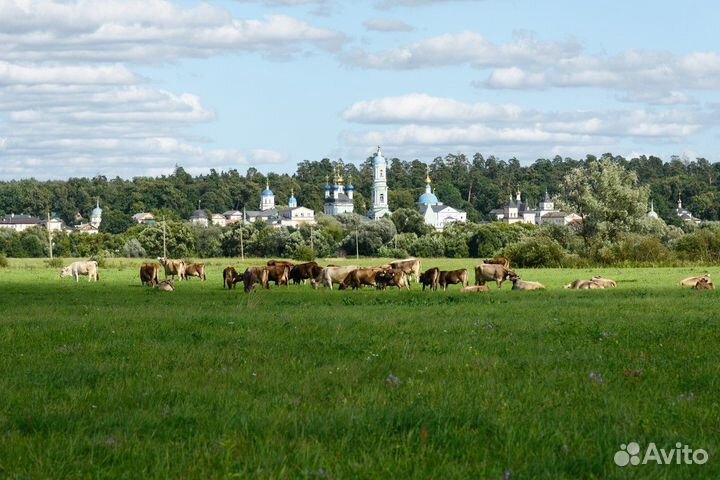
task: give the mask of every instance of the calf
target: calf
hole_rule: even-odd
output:
[[[146,263],[140,266],[140,277],[142,285],[147,285],[151,287],[159,283],[159,277],[160,265],[152,263]]]
[[[447,286],[450,284],[460,284],[464,287],[468,286],[468,276],[467,269],[459,269],[461,270],[449,271],[440,271],[439,276],[439,285],[442,286],[443,290],[447,290]]]
[[[240,276],[237,271],[231,266],[227,266],[223,271],[223,288],[234,289],[236,284],[244,280],[241,274]]]
[[[440,271],[438,267],[434,267],[429,269],[420,275],[419,280],[422,285],[423,292],[427,286],[433,290],[431,291],[436,291],[438,287],[439,281]]]
[[[185,267],[185,280],[189,277],[198,277],[202,281],[206,281],[205,268],[205,263],[188,263]]]
[[[79,276],[84,275],[88,275],[88,282],[93,281],[98,281],[99,279],[98,266],[97,261],[77,261],[63,268],[60,273],[60,278],[71,276],[76,279],[76,283],[79,282]]]
[[[173,291],[175,290],[175,286],[173,281],[171,280],[165,280],[163,281],[158,283],[154,288],[156,288],[162,291]]]

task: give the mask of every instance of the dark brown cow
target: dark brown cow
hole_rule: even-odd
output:
[[[205,268],[205,263],[189,263],[185,265],[185,280],[189,277],[198,277],[202,281],[206,281]]]
[[[715,289],[714,285],[711,281],[706,278],[701,278],[701,279],[697,281],[693,287],[694,289],[703,290],[713,290]]]
[[[484,264],[484,263],[475,267],[475,285],[483,285],[488,281],[495,281],[499,289],[504,281],[515,273],[501,265],[497,264]]]
[[[254,289],[256,284],[259,284],[265,288],[269,288],[268,277],[268,272],[267,267],[250,267],[244,272],[243,277],[244,289],[246,293],[251,293]]]
[[[439,281],[440,271],[438,267],[433,267],[421,274],[419,279],[421,284],[424,292],[426,286],[433,290],[431,291],[436,291],[438,287]]]
[[[289,277],[295,285],[302,283],[306,280],[318,277],[323,269],[315,262],[313,261],[296,265],[291,268],[289,273]]]
[[[140,277],[142,285],[146,285],[151,287],[159,283],[159,279],[160,265],[152,263],[146,263],[140,266]]]
[[[243,281],[243,277],[237,273],[234,267],[228,265],[223,271],[223,288],[234,289],[236,283]]]
[[[339,289],[343,290],[348,288],[357,289],[361,288],[363,285],[376,286],[376,278],[378,274],[384,271],[382,268],[360,268],[350,271],[340,285]]]
[[[280,285],[289,286],[289,275],[290,267],[287,265],[275,265],[266,267],[268,274],[268,281],[274,281],[276,286]]]
[[[290,261],[276,260],[270,260],[267,262],[267,266],[287,266],[291,268],[295,265],[294,263]]]
[[[447,286],[450,284],[461,284],[462,287],[466,287],[468,284],[468,276],[467,269],[459,269],[461,270],[449,271],[440,271],[439,278],[439,285],[442,286],[443,290],[447,290]]]
[[[409,290],[410,288],[408,277],[404,271],[399,269],[393,269],[389,270],[380,271],[376,276],[376,286],[378,290],[383,290],[387,287],[397,286],[400,289],[405,288]]]
[[[174,277],[177,275],[180,281],[185,280],[185,262],[182,260],[176,260],[168,259],[164,257],[157,257],[164,269],[166,280],[168,276]]]
[[[486,264],[494,264],[501,265],[506,269],[510,270],[510,262],[508,258],[506,257],[496,257],[498,258],[493,258],[484,260],[483,263]]]

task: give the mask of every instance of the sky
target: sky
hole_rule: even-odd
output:
[[[683,2],[653,0],[582,2],[575,0],[235,0],[204,2],[185,0],[0,0],[0,179],[62,179],[81,176],[131,177],[170,174],[178,164],[193,174],[254,168],[262,172],[292,173],[300,161],[327,158],[360,164],[381,145],[386,156],[427,162],[450,153],[494,155],[504,160],[515,156],[524,164],[558,155],[576,158],[608,152],[628,157],[643,155],[720,160],[718,143],[720,112],[720,11],[709,1],[687,0]]]

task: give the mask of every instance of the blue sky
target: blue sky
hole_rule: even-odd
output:
[[[157,175],[171,172],[177,163],[194,173],[229,169],[292,172],[299,161],[327,157],[360,163],[381,143],[387,156],[426,161],[451,152],[516,157],[524,163],[556,155],[577,157],[608,152],[629,156],[642,154],[719,160],[717,123],[720,116],[720,48],[716,32],[720,15],[710,2],[609,1],[601,2],[501,0],[233,0],[210,2],[155,0],[0,0],[0,178]]]

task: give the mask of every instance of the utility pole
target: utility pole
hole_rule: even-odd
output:
[[[244,261],[244,241],[243,239],[244,235],[245,215],[246,215],[245,206],[243,208],[243,215],[241,224],[240,241],[241,256],[241,260]]]
[[[359,243],[358,236],[359,238],[358,231],[359,227],[357,223],[356,225],[356,229],[355,233],[356,239],[356,259],[360,260],[359,259]]]
[[[50,228],[50,214],[48,210],[47,220],[48,218],[47,224],[46,224],[48,232],[49,250],[49,257],[51,261],[53,258],[53,247],[52,236],[52,232]]]
[[[311,229],[310,238],[310,244],[311,248],[313,251],[314,253],[314,249],[313,232],[313,226],[314,225],[310,224],[310,231]]]
[[[166,246],[166,225],[165,218],[163,215],[163,259],[167,259]]]

